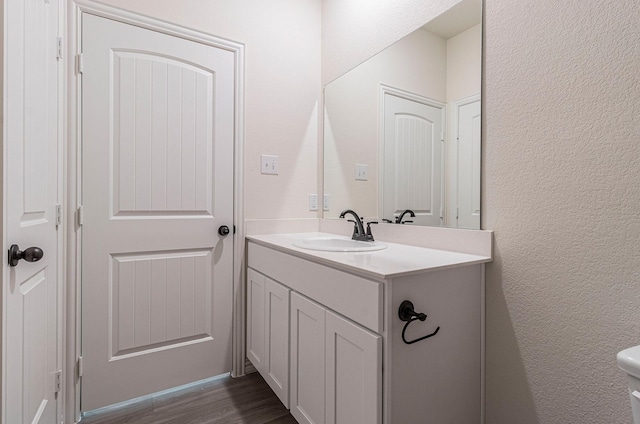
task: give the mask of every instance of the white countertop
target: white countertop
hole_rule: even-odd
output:
[[[368,252],[333,252],[309,250],[292,246],[293,242],[304,238],[321,236],[340,237],[333,234],[313,232],[315,233],[300,233],[257,235],[247,236],[247,239],[258,244],[268,247],[296,256],[336,268],[359,274],[367,277],[381,280],[426,272],[430,271],[488,262],[492,261],[492,257],[474,255],[386,242],[388,248],[383,250]]]

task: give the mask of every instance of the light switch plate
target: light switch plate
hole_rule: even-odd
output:
[[[261,157],[261,174],[267,174],[278,175],[278,156],[270,155],[266,155],[262,154]]]
[[[355,179],[361,181],[367,181],[368,179],[368,165],[364,164],[356,164],[355,171]]]
[[[329,211],[329,194],[324,194],[323,197],[323,210],[325,211]]]

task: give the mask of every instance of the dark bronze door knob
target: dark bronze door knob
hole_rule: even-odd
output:
[[[38,247],[30,247],[22,251],[19,249],[18,245],[15,244],[10,247],[8,257],[8,262],[11,267],[15,267],[21,259],[22,259],[28,262],[37,262],[42,258],[44,254],[42,249]]]

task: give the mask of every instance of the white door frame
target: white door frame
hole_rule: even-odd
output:
[[[82,231],[78,218],[78,209],[82,202],[81,173],[82,169],[81,156],[81,81],[77,57],[81,49],[82,14],[86,13],[133,25],[165,34],[201,43],[233,52],[235,56],[235,86],[234,90],[235,106],[234,141],[234,225],[233,294],[232,376],[241,376],[245,373],[244,360],[245,343],[244,332],[245,323],[244,286],[244,226],[243,203],[244,77],[244,45],[242,44],[190,29],[88,0],[72,0],[68,2],[67,19],[67,95],[68,131],[66,157],[66,215],[67,233],[66,264],[68,287],[65,295],[67,303],[66,307],[65,404],[65,417],[73,417],[77,423],[80,412],[80,380],[81,370],[77,361],[81,353],[81,264],[80,257],[82,249],[81,241]]]
[[[383,84],[380,84],[379,91],[379,107],[378,122],[379,122],[378,143],[378,215],[381,220],[383,218],[384,202],[384,165],[383,158],[385,149],[384,145],[385,127],[385,96],[390,95],[437,108],[442,110],[442,139],[444,140],[446,136],[446,104],[436,100],[432,99],[404,90]],[[445,149],[442,145],[441,154],[441,167],[443,174],[443,178],[441,178],[441,217],[444,218],[445,212],[444,196],[445,190]]]

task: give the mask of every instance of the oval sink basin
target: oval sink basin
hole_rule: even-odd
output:
[[[368,242],[336,237],[311,237],[293,242],[293,246],[311,250],[341,252],[364,252],[382,250],[388,248],[387,244],[379,241]]]

